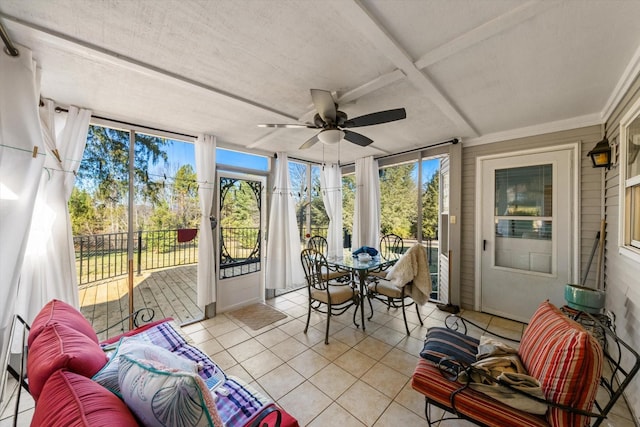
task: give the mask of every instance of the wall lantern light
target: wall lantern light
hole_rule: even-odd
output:
[[[588,153],[592,160],[594,168],[599,167],[605,167],[609,169],[611,165],[611,148],[608,140],[605,135],[604,139],[597,143],[595,147]]]

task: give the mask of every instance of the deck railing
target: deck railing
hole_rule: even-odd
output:
[[[126,232],[76,236],[73,237],[76,256],[76,265],[79,285],[84,285],[126,275],[128,266],[128,244]],[[197,263],[198,237],[186,243],[178,242],[178,229],[139,231],[135,232],[133,241],[134,249],[134,270],[139,275],[142,271]],[[237,265],[255,262],[257,243],[260,235],[258,228],[233,228],[225,227],[219,229],[223,237],[223,263],[226,268],[233,268]],[[312,234],[326,236],[327,228],[312,228]]]
[[[126,232],[78,236],[73,237],[76,256],[76,265],[79,285],[81,285],[112,278],[127,274],[128,260],[128,244]],[[178,242],[178,229],[170,230],[142,231],[135,232],[133,241],[134,249],[134,267],[139,275],[144,270],[146,270],[197,263],[197,256],[198,238],[182,243]]]
[[[84,285],[125,275],[127,274],[128,258],[127,232],[73,236],[76,256],[76,265],[79,285]],[[139,275],[142,271],[198,263],[198,236],[187,242],[178,242],[178,229],[170,230],[140,231],[135,232],[133,241],[134,249],[134,270]],[[258,240],[260,235],[258,228],[221,228],[225,244],[223,255],[225,268],[232,268],[252,262],[259,262],[256,251],[259,247]],[[430,269],[437,274],[437,245],[429,240],[425,243],[429,252]],[[318,227],[311,230],[313,235],[327,236],[327,228]]]

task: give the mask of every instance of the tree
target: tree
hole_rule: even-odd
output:
[[[74,235],[78,235],[93,234],[99,227],[96,222],[97,214],[91,195],[86,190],[82,190],[74,187],[71,194],[68,205],[71,219],[72,231]]]
[[[126,207],[128,203],[129,159],[129,133],[111,128],[91,125],[88,132],[87,143],[82,162],[78,172],[77,186],[93,195],[93,199],[99,212],[99,217],[104,231],[116,232],[126,230]],[[136,200],[154,203],[159,201],[162,184],[149,179],[148,171],[150,166],[156,164],[161,160],[167,160],[167,155],[163,148],[171,142],[162,138],[141,134],[136,134],[135,146],[134,169]]]
[[[258,205],[257,195],[251,187],[245,180],[239,179],[228,179],[227,183],[223,186],[222,192],[221,221],[220,226],[224,228],[254,228],[260,226],[260,212]]]
[[[291,189],[288,189],[291,193],[295,203],[295,207],[296,219],[301,240],[304,236],[304,229],[306,221],[306,215],[308,203],[306,194],[307,186],[306,188],[307,180],[306,175],[307,167],[303,164],[295,162],[289,162],[289,177]]]
[[[430,180],[423,186],[422,206],[422,227],[423,237],[426,239],[436,239],[438,236],[439,201],[439,170],[436,170]]]
[[[165,200],[162,200],[155,204],[150,216],[149,219],[151,230],[163,230],[179,228],[176,223],[176,217],[171,211],[169,203]]]
[[[356,188],[355,175],[347,175],[342,177],[343,211],[343,228],[346,229],[349,234],[353,234],[353,221],[355,202],[355,196]]]
[[[329,220],[327,216],[321,191],[320,170],[319,166],[311,165],[311,189],[310,196],[311,200],[308,200],[307,173],[308,169],[307,165],[294,162],[289,162],[289,169],[291,188],[290,190],[296,203],[295,208],[297,222],[301,235],[301,239],[305,238],[304,234],[312,232],[309,230],[305,230],[307,221],[307,215],[309,215],[311,228],[314,229],[328,227]]]
[[[177,228],[191,228],[197,226],[200,217],[199,206],[199,199],[197,189],[197,175],[190,164],[185,164],[178,169],[175,175],[175,181],[172,187],[172,201],[171,205],[175,207],[175,214],[177,218],[176,224]]]
[[[312,179],[311,197],[310,208],[310,213],[311,219],[310,223],[312,229],[324,228],[328,228],[329,224],[329,218],[327,214],[322,193],[320,173],[321,173],[320,166],[311,165]]]
[[[380,169],[380,173],[381,235],[393,233],[405,238],[411,237],[412,229],[415,229],[415,224],[417,216],[416,210],[417,192],[417,186],[413,176],[413,172],[415,167],[415,163],[406,164]]]

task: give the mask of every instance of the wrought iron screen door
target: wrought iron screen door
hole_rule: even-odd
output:
[[[218,269],[218,309],[222,311],[262,300],[264,292],[264,284],[262,268],[263,259],[264,213],[263,215],[265,177],[259,177],[219,172],[218,228],[217,241],[219,250]]]

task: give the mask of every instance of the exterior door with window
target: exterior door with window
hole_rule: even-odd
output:
[[[264,241],[265,219],[264,208],[266,177],[242,175],[225,172],[218,172],[218,227],[216,235],[216,243],[218,248],[217,271],[218,276],[217,297],[217,310],[221,312],[228,311],[257,302],[264,301],[264,273],[262,268],[264,264]]]
[[[528,321],[538,305],[546,299],[557,305],[564,305],[564,286],[574,281],[574,248],[575,222],[572,217],[574,210],[573,201],[574,188],[572,170],[573,149],[479,160],[481,212],[479,249],[480,269],[480,301],[481,311],[520,321]]]

